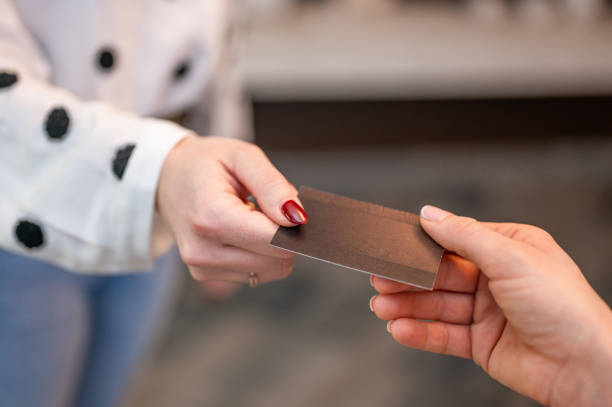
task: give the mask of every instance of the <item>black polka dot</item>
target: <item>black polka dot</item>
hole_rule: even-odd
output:
[[[110,72],[116,64],[116,53],[113,49],[109,47],[105,47],[100,50],[97,55],[97,63],[99,68],[104,72]]]
[[[116,151],[115,156],[112,162],[112,171],[117,178],[121,180],[123,176],[129,160],[135,148],[135,144],[126,144],[120,148]]]
[[[174,74],[174,79],[178,81],[178,80],[182,80],[184,78],[188,75],[190,70],[190,66],[189,62],[183,62],[175,69]]]
[[[4,71],[0,73],[0,89],[7,88],[11,87],[12,86],[18,82],[18,74]]]
[[[45,129],[48,136],[51,140],[58,141],[64,138],[68,132],[70,125],[70,118],[65,108],[61,107],[55,108],[48,114],[45,125]]]
[[[44,235],[41,227],[37,224],[31,221],[20,219],[15,228],[15,235],[18,241],[27,248],[30,249],[40,248],[44,243]]]

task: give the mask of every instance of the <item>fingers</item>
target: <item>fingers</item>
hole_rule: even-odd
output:
[[[444,253],[439,269],[435,284],[435,289],[450,291],[469,293],[473,293],[477,287],[480,271],[476,265],[470,261],[454,253]]]
[[[382,294],[390,294],[404,292],[417,292],[424,291],[424,289],[391,280],[381,277],[370,275],[370,283],[375,290]]]
[[[472,322],[472,318],[474,307],[474,295],[447,292],[441,291],[425,292],[403,293],[380,295],[372,297],[370,303],[370,307],[380,319],[387,320],[392,320],[400,318],[408,318],[440,321],[461,324],[468,324]]]
[[[221,281],[241,283],[247,283],[249,278],[248,273],[244,273],[232,270],[215,269],[209,268],[204,268],[189,266],[188,268],[191,276],[197,281]]]
[[[445,253],[442,258],[434,288],[440,290],[471,293],[475,291],[479,274],[479,269],[471,262],[454,253]],[[372,275],[371,280],[372,285],[380,294],[389,294],[407,291],[424,291],[415,287]]]
[[[269,243],[277,230],[278,226],[265,215],[257,210],[253,210],[246,205],[240,205],[227,212],[221,223],[217,237],[222,243],[240,248],[266,256],[278,258],[292,258],[292,254],[286,251],[270,246]]]
[[[295,254],[289,253],[286,258],[279,259],[274,257],[266,256],[250,252],[236,247],[226,246],[217,251],[216,256],[221,259],[217,264],[220,268],[226,268],[240,271],[244,273],[254,272],[260,275],[270,276],[271,279],[281,279],[287,277],[291,272],[293,265]]]
[[[558,246],[553,237],[546,231],[536,226],[526,224],[510,223],[482,222],[486,227],[510,239],[528,244],[534,247],[544,249]]]
[[[279,259],[263,256],[232,247],[218,249],[211,257],[217,259],[222,259],[217,261],[195,262],[190,265],[189,269],[192,276],[199,281],[227,281],[243,283],[249,283],[250,273],[255,273],[260,283],[280,280],[288,277],[291,272],[293,264],[293,259]]]
[[[415,349],[467,358],[472,358],[470,330],[470,326],[449,324],[450,323],[420,321],[407,318],[401,318],[393,321],[389,321],[387,328],[395,340],[401,344]]]
[[[265,155],[262,150],[252,144],[244,143],[240,147],[233,150],[228,161],[228,167],[236,177],[252,194],[256,199],[263,212],[278,225],[287,226],[293,226],[307,223],[308,219],[297,197],[297,191],[274,166]]]
[[[421,211],[421,224],[426,232],[443,247],[448,250],[456,253],[473,262],[486,274],[493,278],[498,277],[504,277],[507,272],[511,271],[510,268],[486,267],[493,262],[503,261],[506,257],[510,256],[519,249],[516,242],[494,231],[474,219],[457,216],[451,213],[432,206],[424,206]]]
[[[220,269],[214,269],[193,267],[189,267],[189,272],[194,279],[198,281],[221,281],[248,284],[251,277],[250,277],[249,273],[240,272],[232,270]],[[285,277],[279,277],[269,274],[256,274],[256,276],[258,283],[266,283],[280,280]]]
[[[191,227],[195,236],[183,237],[199,250],[201,244],[206,244],[207,240],[238,247],[257,253],[268,256],[280,258],[285,258],[289,256],[288,252],[273,247],[268,244],[279,227],[264,214],[256,209],[251,202],[246,202],[232,192],[217,193],[216,199],[208,202],[201,215],[196,215]]]
[[[248,273],[257,273],[261,281],[272,281],[287,277],[290,273],[293,265],[294,254],[289,252],[279,250],[272,247],[268,248],[267,244],[257,241],[256,244],[261,245],[274,255],[257,253],[237,247],[221,243],[217,236],[209,236],[205,238],[198,236],[194,236],[187,239],[179,239],[178,244],[182,259],[189,267],[194,277],[199,280],[217,280],[243,282],[248,281]],[[258,213],[266,222],[270,222],[263,214]],[[243,275],[233,273],[237,272]]]

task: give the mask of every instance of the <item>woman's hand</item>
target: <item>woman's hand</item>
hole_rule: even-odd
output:
[[[388,329],[396,341],[410,347],[472,359],[495,379],[517,391],[547,405],[595,406],[612,405],[612,311],[592,289],[576,265],[547,232],[533,226],[504,223],[482,223],[472,219],[459,217],[431,206],[422,209],[421,223],[427,234],[452,253],[444,254],[434,292],[418,291],[408,286],[377,277],[372,279],[372,285],[382,294],[371,299],[370,308],[382,319],[389,320]]]
[[[157,190],[157,203],[159,212],[174,234],[183,260],[188,265],[191,275],[198,280],[249,282],[253,272],[260,283],[278,280],[289,276],[293,263],[293,254],[272,247],[268,244],[279,225],[293,226],[307,222],[307,217],[297,198],[297,191],[270,162],[262,151],[254,145],[232,139],[188,137],[180,142],[169,154],[163,166]],[[263,212],[254,209],[253,205],[246,200],[252,193]]]

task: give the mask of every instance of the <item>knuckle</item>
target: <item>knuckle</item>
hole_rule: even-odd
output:
[[[262,149],[258,146],[252,143],[240,142],[234,150],[235,157],[238,161],[247,160],[251,159],[254,156],[261,155],[265,155]]]
[[[465,237],[469,237],[475,235],[480,230],[481,226],[474,218],[462,217],[457,217],[455,223],[453,226],[457,233]]]
[[[224,217],[217,213],[216,206],[211,204],[211,214],[199,212],[201,213],[195,215],[190,222],[193,233],[200,237],[204,237],[217,236],[221,229],[221,220]]]
[[[449,352],[450,336],[449,330],[447,329],[441,329],[440,338],[440,344],[439,348],[440,352],[438,353],[446,354]]]
[[[195,213],[189,221],[191,230],[198,236],[207,236],[210,230],[210,226],[206,218],[202,213]]]
[[[189,245],[182,250],[181,251],[181,257],[187,266],[196,267],[201,269],[215,267],[216,263],[213,256],[208,255],[205,251],[195,247],[195,245]]]
[[[262,148],[261,149],[258,145],[250,143],[245,143],[245,147],[246,146],[248,151],[252,154],[261,155],[265,155],[265,154]]]
[[[262,180],[262,186],[265,190],[270,191],[282,191],[288,189],[288,183],[285,179],[281,174],[275,171],[270,174],[265,176]]]
[[[554,239],[550,233],[540,227],[533,225],[528,224],[510,223],[509,225],[514,229],[514,233],[509,237],[514,238],[518,237],[527,238],[532,238],[534,237],[539,240],[554,241]]]
[[[382,306],[380,310],[380,316],[386,319],[395,319],[405,314],[407,317],[411,317],[412,313],[414,300],[412,296],[408,295],[403,296],[404,302],[395,300],[396,297],[392,294],[391,295],[381,296],[382,302]],[[406,305],[406,309],[404,309],[404,305]]]
[[[500,230],[501,230],[503,234],[511,239],[515,240],[519,239],[521,235],[527,233],[530,225],[521,224],[517,223],[509,222],[502,226]]]
[[[188,267],[188,269],[189,273],[194,280],[201,282],[208,281],[206,274],[200,270],[196,268],[192,267]]]
[[[532,233],[543,239],[550,241],[554,240],[551,234],[547,231],[541,228],[536,226],[530,225],[530,229]]]
[[[203,237],[207,236],[210,232],[210,230],[209,225],[205,222],[203,222],[198,219],[191,221],[191,228],[193,232],[194,233],[198,236]]]
[[[207,222],[211,228],[216,229],[220,227],[222,220],[226,218],[228,214],[229,209],[232,208],[232,204],[229,200],[224,197],[218,196],[218,197],[211,199],[208,204],[206,212],[202,214],[203,218],[208,220]]]
[[[435,320],[441,320],[443,316],[445,310],[444,308],[445,304],[441,296],[441,292],[434,292],[432,297],[432,301],[433,305],[432,307],[433,315]]]
[[[433,352],[443,354],[447,353],[449,347],[450,335],[447,329],[443,328],[438,324],[432,322],[426,327],[425,349],[429,349]]]
[[[198,252],[189,244],[179,244],[179,249],[181,257],[181,258],[186,265],[189,266],[195,265],[197,262],[197,257],[196,257]]]

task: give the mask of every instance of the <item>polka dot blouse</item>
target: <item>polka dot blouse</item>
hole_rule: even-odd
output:
[[[163,161],[169,150],[190,131],[169,122],[145,117],[166,117],[183,111],[194,104],[210,85],[222,53],[222,43],[227,21],[226,0],[121,0],[77,1],[0,0],[0,248],[53,263],[72,270],[112,272],[149,267],[155,254],[168,246],[167,232],[157,220],[154,208],[155,189]]]

